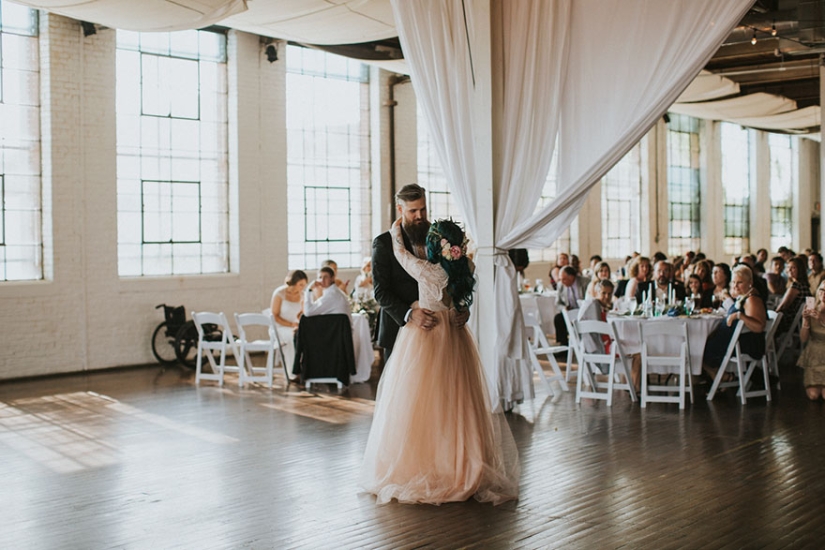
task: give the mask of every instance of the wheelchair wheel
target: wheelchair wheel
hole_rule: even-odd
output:
[[[165,365],[169,365],[173,364],[177,361],[177,357],[175,345],[175,335],[169,335],[167,331],[167,323],[164,321],[158,325],[153,334],[152,339],[152,350],[153,354],[160,363]]]

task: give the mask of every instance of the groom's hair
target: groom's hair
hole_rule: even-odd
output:
[[[411,183],[404,186],[397,192],[395,197],[396,201],[396,204],[403,202],[410,202],[425,198],[426,192],[424,188],[415,183]]]

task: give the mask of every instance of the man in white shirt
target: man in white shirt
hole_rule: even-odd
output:
[[[581,276],[577,276],[576,271],[569,265],[562,268],[560,274],[560,283],[557,293],[557,308],[563,308],[569,310],[579,309],[584,304],[586,296],[586,289],[591,279]],[[555,315],[554,321],[556,340],[560,345],[568,345],[569,341],[569,335],[561,311]]]
[[[350,314],[351,310],[349,301],[346,295],[334,284],[335,280],[335,274],[331,267],[323,267],[319,270],[317,279],[307,287],[304,303],[304,315],[308,316],[312,316],[332,314]],[[316,289],[320,289],[322,293],[317,299],[313,291]]]

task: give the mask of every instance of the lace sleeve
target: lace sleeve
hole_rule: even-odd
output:
[[[394,254],[401,267],[419,282],[423,281],[437,286],[440,288],[446,287],[447,275],[440,265],[431,263],[416,257],[405,248],[400,226],[393,226],[391,232]]]

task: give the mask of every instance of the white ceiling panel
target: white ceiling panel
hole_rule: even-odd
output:
[[[220,24],[245,31],[271,37],[291,40],[304,43],[325,45],[359,43],[385,39],[397,36],[392,10],[389,0],[286,0],[282,1],[266,0],[249,0],[247,11],[228,18]]]
[[[88,0],[84,1],[72,0],[14,0],[19,3],[76,19],[114,28],[145,32],[160,32],[182,30],[205,27],[216,23],[230,16],[246,10],[246,0]]]

